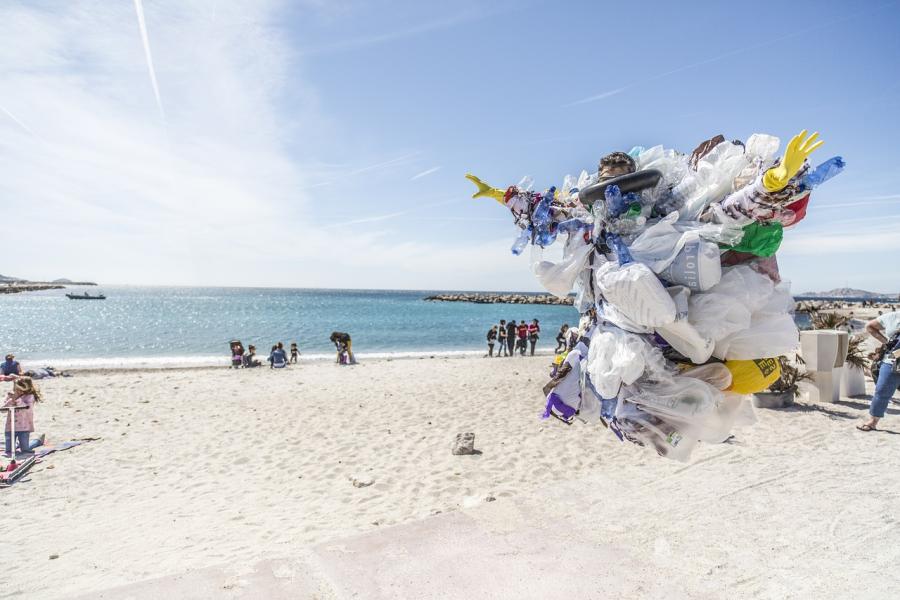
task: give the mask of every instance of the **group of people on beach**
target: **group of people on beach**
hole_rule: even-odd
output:
[[[263,363],[257,358],[256,347],[250,344],[245,352],[242,342],[238,340],[233,340],[229,342],[231,353],[231,366],[236,369],[261,367]],[[272,369],[282,368],[298,362],[300,354],[297,342],[290,343],[289,355],[281,341],[272,346],[267,361]],[[333,331],[329,339],[334,344],[337,353],[336,362],[342,365],[357,364],[352,351],[352,340],[349,333]]]
[[[512,356],[518,351],[521,356],[525,356],[530,344],[530,355],[534,355],[535,349],[541,330],[538,319],[533,319],[529,325],[523,320],[516,324],[516,320],[500,320],[499,324],[491,326],[487,333],[488,352],[487,357],[494,357],[494,344],[499,344],[496,356]]]
[[[514,356],[517,351],[522,357],[528,352],[533,357],[537,342],[540,336],[541,329],[538,319],[533,319],[530,325],[520,320],[517,325],[515,320],[500,320],[499,324],[491,326],[487,333],[488,352],[486,357]],[[555,340],[557,344],[554,353],[564,352],[574,347],[579,337],[578,329],[570,328],[568,324],[563,324],[556,336]],[[495,346],[498,346],[495,354]]]
[[[257,358],[256,347],[250,344],[245,352],[242,342],[233,339],[230,343],[231,355],[231,366],[236,369],[243,368],[254,368],[262,366],[263,363]],[[299,359],[300,353],[296,342],[292,342],[290,346],[290,356],[285,349],[282,342],[279,342],[272,346],[267,361],[271,368],[283,368],[290,364],[296,364]]]

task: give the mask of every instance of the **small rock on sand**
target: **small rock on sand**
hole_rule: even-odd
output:
[[[359,475],[350,477],[350,480],[353,486],[359,488],[367,487],[373,485],[375,481],[372,477]]]
[[[475,434],[470,432],[466,433],[457,433],[452,450],[452,455],[468,455],[475,454],[474,444]]]

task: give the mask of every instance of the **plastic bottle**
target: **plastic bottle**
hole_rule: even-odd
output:
[[[514,242],[511,248],[512,253],[517,256],[521,254],[530,240],[532,232],[532,228],[530,226],[521,231],[519,235]]]
[[[846,165],[841,156],[835,156],[820,164],[803,178],[802,185],[804,189],[813,189],[842,172]]]

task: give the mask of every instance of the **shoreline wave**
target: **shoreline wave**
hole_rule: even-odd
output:
[[[229,356],[217,355],[184,355],[182,356],[150,356],[116,357],[21,359],[24,369],[32,369],[50,366],[57,370],[73,371],[86,370],[133,370],[220,367],[230,367]],[[483,350],[422,350],[418,351],[392,351],[355,353],[359,363],[368,360],[383,360],[432,358],[469,358],[486,356]],[[329,361],[334,361],[335,353],[310,353],[301,355],[299,364]],[[550,348],[536,349],[535,356],[552,356],[553,352]],[[263,368],[267,366],[263,361]]]

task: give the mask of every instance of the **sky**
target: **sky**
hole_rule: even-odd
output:
[[[508,211],[490,200],[472,199],[468,171],[501,188],[532,175],[538,189],[560,184],[564,175],[594,170],[600,157],[612,151],[659,144],[687,152],[717,132],[738,140],[760,131],[787,140],[802,129],[817,130],[826,143],[813,162],[841,154],[848,164],[844,173],[814,192],[807,219],[787,232],[778,260],[795,293],[847,286],[893,293],[900,291],[900,38],[900,2],[629,2],[265,0],[234,2],[210,0],[3,0],[0,4],[0,204],[6,235],[0,274],[40,280],[62,277],[111,284],[418,289],[539,290],[525,256],[513,257],[509,250],[516,233]]]

